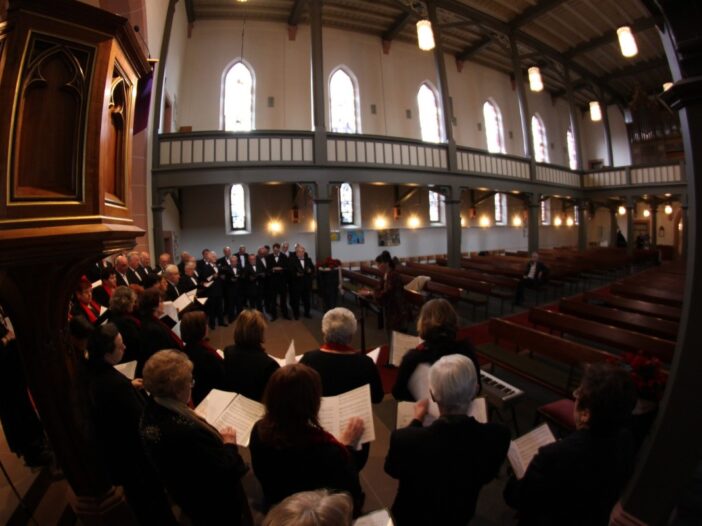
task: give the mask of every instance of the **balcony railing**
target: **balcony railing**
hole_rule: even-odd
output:
[[[314,133],[307,131],[258,131],[243,133],[215,131],[209,132],[175,133],[159,135],[158,168],[162,170],[186,170],[194,168],[324,164],[334,166],[346,166],[442,172],[449,173],[449,151],[446,144],[434,144],[416,140],[372,135],[326,134],[326,160],[322,163],[315,163],[314,144]],[[541,163],[536,164],[535,179],[531,180],[529,160],[523,157],[490,153],[483,150],[459,146],[456,155],[456,172],[462,174],[587,189],[665,185],[684,183],[684,171],[680,163],[666,163],[657,165],[608,168],[581,172],[557,165]]]

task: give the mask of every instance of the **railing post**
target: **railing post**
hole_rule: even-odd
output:
[[[311,41],[311,72],[314,134],[314,164],[325,164],[327,160],[327,154],[326,121],[325,117],[326,109],[325,84],[323,62],[323,39],[322,16],[322,0],[309,0],[310,33]]]

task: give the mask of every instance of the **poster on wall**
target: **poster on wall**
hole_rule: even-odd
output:
[[[349,245],[364,244],[365,240],[364,235],[364,230],[353,230],[347,232],[347,240]]]
[[[338,231],[331,231],[330,234],[330,238],[332,242],[336,241],[340,241],[340,232]]]
[[[378,246],[385,247],[397,246],[400,245],[400,233],[399,229],[388,229],[384,230],[378,230]]]

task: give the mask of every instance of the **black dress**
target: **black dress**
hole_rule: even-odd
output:
[[[115,314],[109,311],[109,321],[114,323],[122,337],[125,346],[125,350],[122,362],[127,362],[135,360],[139,360],[142,355],[141,330],[141,322],[131,314]]]
[[[140,427],[142,440],[148,456],[154,464],[171,496],[189,517],[193,524],[206,526],[224,524],[236,526],[242,524],[242,516],[248,508],[240,480],[246,472],[247,468],[235,445],[224,444],[220,438],[191,419],[161,405],[150,399],[144,411]]]
[[[599,435],[582,428],[563,439],[541,448],[530,464],[523,478],[519,480],[513,477],[508,483],[504,492],[505,501],[519,512],[520,525],[556,526],[566,524],[574,526],[606,526],[609,522],[609,516],[621,493],[633,469],[635,448],[633,439],[629,431],[624,429],[604,435]]]
[[[139,357],[137,367],[137,375],[140,376],[145,363],[152,355],[161,350],[173,349],[183,351],[183,342],[165,323],[153,316],[146,316],[141,319],[140,338],[142,343],[141,354]]]
[[[264,390],[271,375],[281,366],[263,350],[259,348],[255,349],[243,348],[239,346],[233,345],[225,348],[224,357],[225,383],[227,390],[241,394],[250,399],[261,402]]]
[[[328,433],[320,429],[310,428],[309,433],[304,442],[298,445],[278,446],[266,443],[260,437],[260,421],[252,429],[249,448],[251,453],[252,466],[254,473],[261,484],[267,505],[272,505],[295,493],[325,488],[332,490],[349,492],[354,502],[355,515],[359,515],[363,502],[363,493],[359,482],[358,473],[351,458],[349,450]]]
[[[460,415],[442,416],[426,428],[416,419],[408,427],[396,430],[392,433],[384,470],[391,476],[399,480],[399,487],[392,509],[397,526],[434,524],[445,526],[465,526],[473,516],[481,488],[496,476],[506,456],[510,439],[510,431],[502,424],[481,424],[471,417]]]
[[[225,389],[224,366],[223,361],[213,348],[205,341],[192,344],[186,344],[184,351],[193,364],[193,373],[194,385],[192,389],[192,399],[194,404],[197,405],[203,400],[212,389]]]
[[[468,340],[455,340],[455,336],[449,331],[437,331],[429,334],[425,342],[415,349],[409,351],[403,358],[400,365],[396,382],[391,392],[396,400],[415,401],[413,396],[408,387],[408,383],[417,366],[423,363],[432,365],[442,357],[453,354],[461,354],[471,359],[478,375],[478,385],[480,386],[479,364],[474,347]]]

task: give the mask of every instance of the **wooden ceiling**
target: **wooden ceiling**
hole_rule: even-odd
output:
[[[566,64],[574,87],[577,104],[584,106],[603,92],[607,101],[625,106],[637,88],[651,95],[660,92],[663,83],[671,79],[661,41],[653,19],[641,0],[430,0],[436,7],[444,50],[462,61],[469,60],[509,74],[513,71],[508,34],[514,34],[517,40],[522,68],[540,65],[546,90],[557,96],[565,95],[563,72]],[[426,4],[415,0],[323,0],[323,22],[325,26],[375,35],[388,42],[395,40],[416,43],[415,23],[426,11]],[[242,3],[232,0],[185,0],[190,22],[207,19],[239,19],[276,21],[293,25],[308,23],[307,0],[252,0]],[[631,60],[621,56],[615,30],[622,25],[631,25],[640,51]]]

